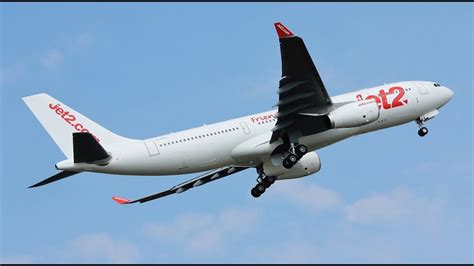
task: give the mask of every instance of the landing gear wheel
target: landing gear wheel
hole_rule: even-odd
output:
[[[255,186],[254,188],[252,188],[251,192],[252,196],[256,198],[260,197],[262,193],[259,192]]]
[[[287,159],[284,159],[283,162],[283,166],[287,169],[288,169],[292,168],[293,164]]]
[[[254,198],[258,198],[261,194],[256,188],[257,187],[255,187],[251,189],[251,194]]]
[[[268,176],[264,178],[261,183],[264,183],[262,184],[266,187],[264,188],[269,188],[275,181],[276,180],[274,176]]]
[[[419,129],[418,134],[421,138],[422,137],[426,135],[428,133],[428,129],[425,127],[423,127]]]
[[[261,196],[266,190],[270,188],[272,184],[276,181],[277,177],[275,176],[266,176],[265,171],[264,173],[263,165],[260,165],[256,167],[256,168],[258,175],[257,180],[256,178],[257,184],[251,190],[251,195],[255,198],[257,198]],[[284,159],[284,163],[287,167],[291,168],[293,165],[288,159]]]
[[[267,180],[269,179],[265,178],[262,183],[265,187],[265,188],[269,188],[271,185],[271,183]]]
[[[295,149],[296,154],[300,157],[301,157],[307,153],[308,152],[308,148],[304,145],[298,145]]]
[[[261,194],[262,194],[264,193],[266,189],[264,185],[261,183],[260,183],[256,185],[255,189]]]
[[[277,179],[273,176],[267,176],[266,179],[270,184],[271,186],[276,180]]]
[[[298,157],[296,155],[292,154],[290,154],[287,158],[287,159],[291,164],[295,164],[298,160]]]

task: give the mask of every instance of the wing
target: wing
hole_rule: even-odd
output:
[[[227,166],[227,167],[220,168],[209,172],[195,178],[187,181],[175,186],[168,190],[163,191],[159,193],[148,196],[135,200],[131,201],[117,196],[112,197],[113,200],[120,204],[128,204],[140,202],[141,203],[156,199],[173,194],[178,194],[184,192],[189,189],[195,187],[202,185],[209,182],[214,181],[229,175],[239,172],[248,168],[248,167]]]
[[[274,24],[279,37],[281,54],[282,68],[282,77],[279,83],[279,100],[277,104],[278,108],[278,118],[272,134],[271,143],[283,137],[291,130],[308,131],[308,128],[302,128],[309,121],[302,121],[313,118],[302,117],[301,113],[318,113],[326,107],[333,104],[316,68],[308,52],[302,39],[294,34],[282,24],[279,22]],[[311,129],[309,133],[315,133],[312,131],[322,131],[326,129],[324,124],[319,125],[316,121],[316,127],[323,127]]]

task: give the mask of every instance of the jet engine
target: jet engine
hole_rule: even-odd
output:
[[[275,165],[270,161],[264,163],[263,166],[264,173],[268,176],[276,176],[278,180],[287,179],[291,179],[303,177],[317,172],[321,169],[321,164],[319,156],[315,152],[311,152],[306,154],[290,169],[284,168],[281,164]]]
[[[374,100],[365,100],[351,103],[344,105],[330,112],[327,116],[330,120],[331,128],[342,128],[357,127],[365,125],[375,121],[379,118],[380,113],[379,108],[377,104]]]

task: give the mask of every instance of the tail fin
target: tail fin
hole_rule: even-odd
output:
[[[113,133],[106,129],[64,104],[45,93],[40,94],[24,97],[22,99],[30,109],[55,142],[63,152],[67,158],[73,158],[73,144],[72,133],[77,132],[90,132],[99,143],[106,147],[110,144],[133,141],[135,140],[123,137]]]

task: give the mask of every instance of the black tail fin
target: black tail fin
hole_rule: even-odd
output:
[[[94,162],[104,160],[110,158],[110,156],[105,150],[97,141],[91,133],[87,133],[73,133],[73,153],[74,163],[90,162]]]

